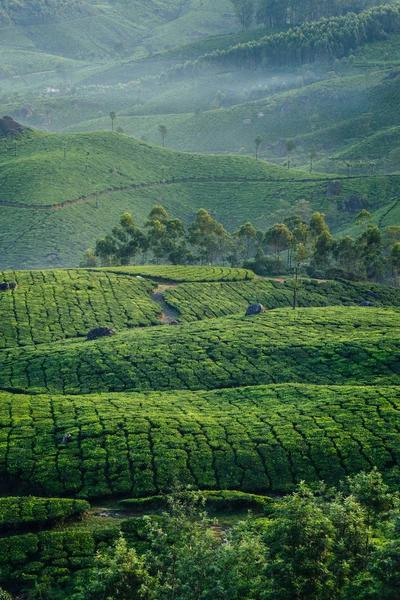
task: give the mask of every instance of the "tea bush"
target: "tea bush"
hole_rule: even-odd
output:
[[[134,390],[209,389],[238,387],[250,385],[291,382],[329,384],[361,384],[380,385],[397,384],[400,371],[400,332],[398,326],[398,312],[392,309],[348,307],[293,309],[282,309],[251,317],[236,316],[198,322],[176,327],[161,327],[141,329],[90,342],[69,341],[29,348],[10,349],[0,352],[0,389],[41,393],[85,394],[94,392]]]
[[[0,292],[0,348],[52,342],[62,339],[86,335],[89,330],[98,326],[109,326],[118,330],[157,323],[157,318],[161,311],[160,307],[150,300],[150,294],[155,286],[152,282],[105,271],[81,270],[16,271],[0,272],[0,281],[17,281],[18,287],[15,291]]]
[[[0,498],[0,532],[13,529],[24,529],[33,526],[50,526],[55,523],[69,519],[73,517],[80,517],[91,507],[86,501],[61,498],[54,498],[48,499],[30,496],[28,497],[10,497]]]
[[[322,479],[333,485],[345,476],[377,466],[385,475],[387,481],[398,484],[400,454],[397,427],[399,417],[400,393],[398,386],[336,386],[287,384],[212,391],[172,391],[165,393],[130,393],[77,396],[21,395],[0,392],[0,477],[4,491],[9,485],[22,490],[37,490],[41,495],[58,496],[98,497],[109,495],[154,496],[177,481],[207,490],[233,490],[259,494],[288,491],[299,481],[315,482]],[[69,444],[61,442],[65,431],[72,435]]]
[[[166,302],[181,313],[180,320],[187,322],[205,318],[215,318],[246,311],[249,304],[260,303],[269,309],[292,306],[293,300],[293,280],[289,279],[284,282],[277,280],[261,280],[239,282],[197,283],[186,283],[165,291],[163,295]],[[356,283],[341,281],[326,281],[319,283],[315,280],[303,280],[298,290],[297,303],[300,307],[343,305],[358,305],[365,300],[373,302],[377,306],[400,306],[400,290],[393,287],[370,283]]]
[[[270,497],[236,491],[228,490],[209,491],[206,490],[201,492],[200,497],[204,502],[205,507],[217,510],[251,509],[262,510],[272,501]],[[135,498],[120,500],[118,504],[126,509],[141,512],[168,508],[167,496],[163,495],[157,495],[144,498]]]
[[[111,268],[107,268],[108,271],[119,273],[125,273],[169,281],[182,282],[188,282],[197,281],[201,282],[224,281],[235,281],[250,280],[256,276],[250,269],[232,268],[228,268],[213,266],[186,266],[164,265],[154,266],[126,267]]]
[[[4,585],[17,581],[21,585],[29,586],[42,576],[54,581],[61,587],[67,583],[72,573],[93,566],[96,549],[103,540],[109,542],[107,531],[103,535],[99,532],[95,535],[87,529],[77,530],[67,529],[63,530],[46,531],[0,538],[0,582]]]

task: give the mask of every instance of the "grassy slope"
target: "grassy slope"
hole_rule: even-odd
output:
[[[165,301],[181,313],[180,321],[190,322],[200,319],[221,317],[231,314],[244,313],[249,305],[256,302],[262,303],[267,309],[293,306],[293,283],[291,279],[284,283],[274,280],[255,281],[248,282],[185,283],[167,290],[164,294]],[[377,306],[400,306],[400,291],[392,287],[373,284],[346,283],[329,281],[320,283],[313,281],[304,280],[299,288],[297,297],[298,305],[304,307],[317,306],[350,305],[358,305],[365,301],[371,301]]]
[[[282,168],[246,157],[196,155],[173,152],[118,134],[107,132],[61,135],[30,131],[21,137],[16,146],[3,140],[0,150],[1,217],[0,238],[2,249],[0,268],[26,268],[50,266],[75,267],[85,249],[94,245],[96,239],[107,233],[125,211],[131,211],[141,224],[153,206],[161,203],[174,215],[189,223],[200,207],[208,209],[231,230],[250,219],[256,227],[265,228],[282,219],[289,213],[296,213],[298,203],[305,199],[310,200],[312,209],[324,211],[333,229],[350,225],[356,209],[348,205],[349,198],[356,195],[358,204],[372,211],[390,206],[397,193],[399,182],[397,176],[385,177],[375,176],[343,180],[339,196],[331,198],[327,193],[332,176],[312,175]]]
[[[0,281],[15,281],[18,285],[16,291],[0,292],[0,348],[52,342],[62,339],[86,335],[93,327],[110,327],[117,330],[153,324],[157,324],[161,309],[158,305],[150,300],[150,295],[155,287],[156,283],[106,271],[66,270],[64,271],[25,271],[0,273]]]
[[[156,490],[169,488],[174,479],[208,489],[235,489],[254,492],[287,491],[302,479],[311,482],[322,479],[335,485],[345,476],[376,465],[395,481],[399,458],[395,423],[399,413],[399,393],[396,387],[371,388],[343,386],[282,385],[207,392],[170,392],[162,394],[116,394],[81,396],[21,396],[1,393],[0,412],[0,473],[5,485],[13,482],[21,489],[37,490],[48,495],[77,494],[86,498],[114,494],[152,495]],[[73,437],[68,446],[59,442],[66,429]],[[34,443],[39,434],[42,443]]]
[[[397,312],[389,309],[341,308],[303,308],[297,311],[281,309],[253,318],[229,317],[174,327],[142,329],[93,342],[66,341],[51,345],[42,344],[36,348],[7,349],[0,353],[0,389],[58,393],[91,393],[104,391],[189,389],[193,390],[288,382],[329,384],[390,385],[398,382],[400,349]]]

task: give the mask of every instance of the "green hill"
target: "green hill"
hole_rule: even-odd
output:
[[[279,385],[195,393],[179,391],[157,394],[116,394],[81,396],[43,396],[0,394],[0,412],[4,441],[0,446],[0,475],[4,486],[17,485],[19,489],[49,495],[76,495],[83,497],[129,494],[136,496],[151,495],[170,486],[174,479],[206,489],[231,489],[264,493],[288,491],[302,479],[312,483],[322,479],[333,485],[345,476],[376,465],[394,481],[398,472],[399,458],[395,423],[399,410],[399,392],[397,386],[376,388],[343,386]],[[73,438],[67,446],[60,442],[66,430]],[[40,431],[42,444],[33,444]]]
[[[203,207],[210,211],[231,231],[250,219],[256,227],[264,229],[290,214],[296,214],[299,201],[310,200],[312,209],[325,211],[329,225],[334,231],[352,224],[356,212],[365,207],[372,212],[389,208],[398,194],[399,176],[365,176],[340,179],[332,197],[331,181],[339,181],[336,177],[310,174],[287,169],[247,157],[231,156],[208,156],[174,152],[123,135],[107,132],[65,135],[47,134],[29,129],[15,141],[4,139],[0,148],[0,182],[2,193],[0,204],[0,241],[2,245],[0,268],[76,267],[87,247],[93,247],[95,240],[107,233],[118,221],[121,214],[127,211],[132,212],[139,223],[143,223],[153,206],[162,203],[173,216],[182,218],[188,225],[197,210]]]
[[[182,326],[143,329],[92,342],[68,341],[50,345],[42,344],[36,348],[7,349],[0,353],[0,389],[44,393],[66,393],[81,394],[111,391],[165,391],[169,389],[211,389],[286,382],[346,385],[394,385],[399,377],[399,349],[398,314],[394,309],[336,308],[283,309],[267,313],[256,318],[230,317],[215,320],[211,319]]]

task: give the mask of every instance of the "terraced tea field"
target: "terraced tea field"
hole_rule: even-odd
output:
[[[50,576],[67,590],[77,573],[94,565],[95,552],[112,544],[122,531],[129,541],[136,524],[126,511],[141,512],[143,508],[129,504],[129,498],[146,499],[144,511],[160,500],[151,498],[169,489],[176,481],[207,491],[208,497],[233,509],[240,502],[270,503],[269,494],[280,495],[291,491],[298,482],[336,484],[346,476],[377,467],[392,488],[398,486],[400,462],[400,337],[399,322],[400,290],[375,284],[301,281],[298,310],[289,309],[293,293],[291,281],[258,279],[250,270],[213,267],[153,267],[1,272],[1,281],[16,282],[17,289],[0,291],[0,491],[0,586],[28,589]],[[116,335],[91,342],[81,338],[96,326],[114,328]],[[85,500],[113,506],[120,497],[117,519],[109,517],[108,509],[98,514]],[[245,318],[247,304],[257,301],[266,305],[267,313]],[[168,306],[179,316],[180,326],[163,326]],[[373,300],[374,307],[358,307],[362,300]],[[242,493],[263,495],[256,497],[240,497]]]
[[[119,329],[156,324],[161,311],[160,307],[149,298],[156,284],[150,281],[103,271],[71,270],[56,270],[54,271],[17,271],[0,272],[0,281],[16,282],[18,286],[13,292],[9,290],[0,292],[0,348],[46,343],[73,337],[84,336],[93,328],[103,326]]]
[[[96,392],[228,388],[249,385],[290,382],[329,384],[382,385],[397,384],[400,371],[400,333],[398,325],[399,313],[392,309],[377,309],[344,307],[293,309],[281,309],[253,317],[237,316],[206,320],[177,327],[161,327],[140,329],[92,342],[71,340],[50,345],[42,344],[36,348],[6,349],[0,353],[0,389],[41,393],[87,394]]]
[[[18,483],[20,488],[48,495],[76,495],[88,498],[113,494],[151,495],[170,486],[174,479],[206,489],[231,489],[264,493],[288,491],[299,480],[336,482],[347,474],[378,466],[393,482],[398,474],[400,451],[398,436],[400,393],[398,387],[368,387],[297,385],[278,385],[206,392],[173,391],[160,394],[116,394],[81,396],[38,396],[1,393],[0,414],[1,424],[0,469],[3,485]],[[69,444],[61,443],[65,430],[73,436]]]
[[[293,305],[293,283],[290,279],[286,281],[280,280],[259,280],[239,282],[193,283],[187,283],[165,290],[164,297],[166,303],[180,312],[180,319],[183,323],[206,318],[217,318],[232,314],[244,313],[249,304],[260,303],[268,309],[288,307]],[[400,306],[400,290],[393,287],[372,284],[368,283],[364,284],[332,281],[320,282],[313,280],[303,280],[298,290],[297,303],[301,307],[347,305],[358,305],[365,301],[373,302],[377,306]]]

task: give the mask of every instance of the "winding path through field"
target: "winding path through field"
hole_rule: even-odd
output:
[[[160,321],[165,324],[170,324],[174,321],[178,320],[181,314],[175,309],[166,303],[163,296],[164,292],[168,289],[176,287],[179,284],[159,284],[151,297],[152,301],[157,303],[161,307],[162,311],[160,317]]]
[[[216,183],[256,183],[263,184],[312,183],[328,183],[333,180],[343,180],[358,179],[365,176],[356,176],[352,177],[319,178],[289,179],[259,179],[237,178],[192,178],[158,182],[135,184],[120,188],[108,189],[97,194],[92,194],[75,199],[51,205],[33,204],[28,204],[18,203],[0,200],[0,206],[30,210],[57,210],[68,207],[76,204],[83,203],[113,194],[127,191],[147,189],[157,187],[177,185],[195,183],[199,184]]]

